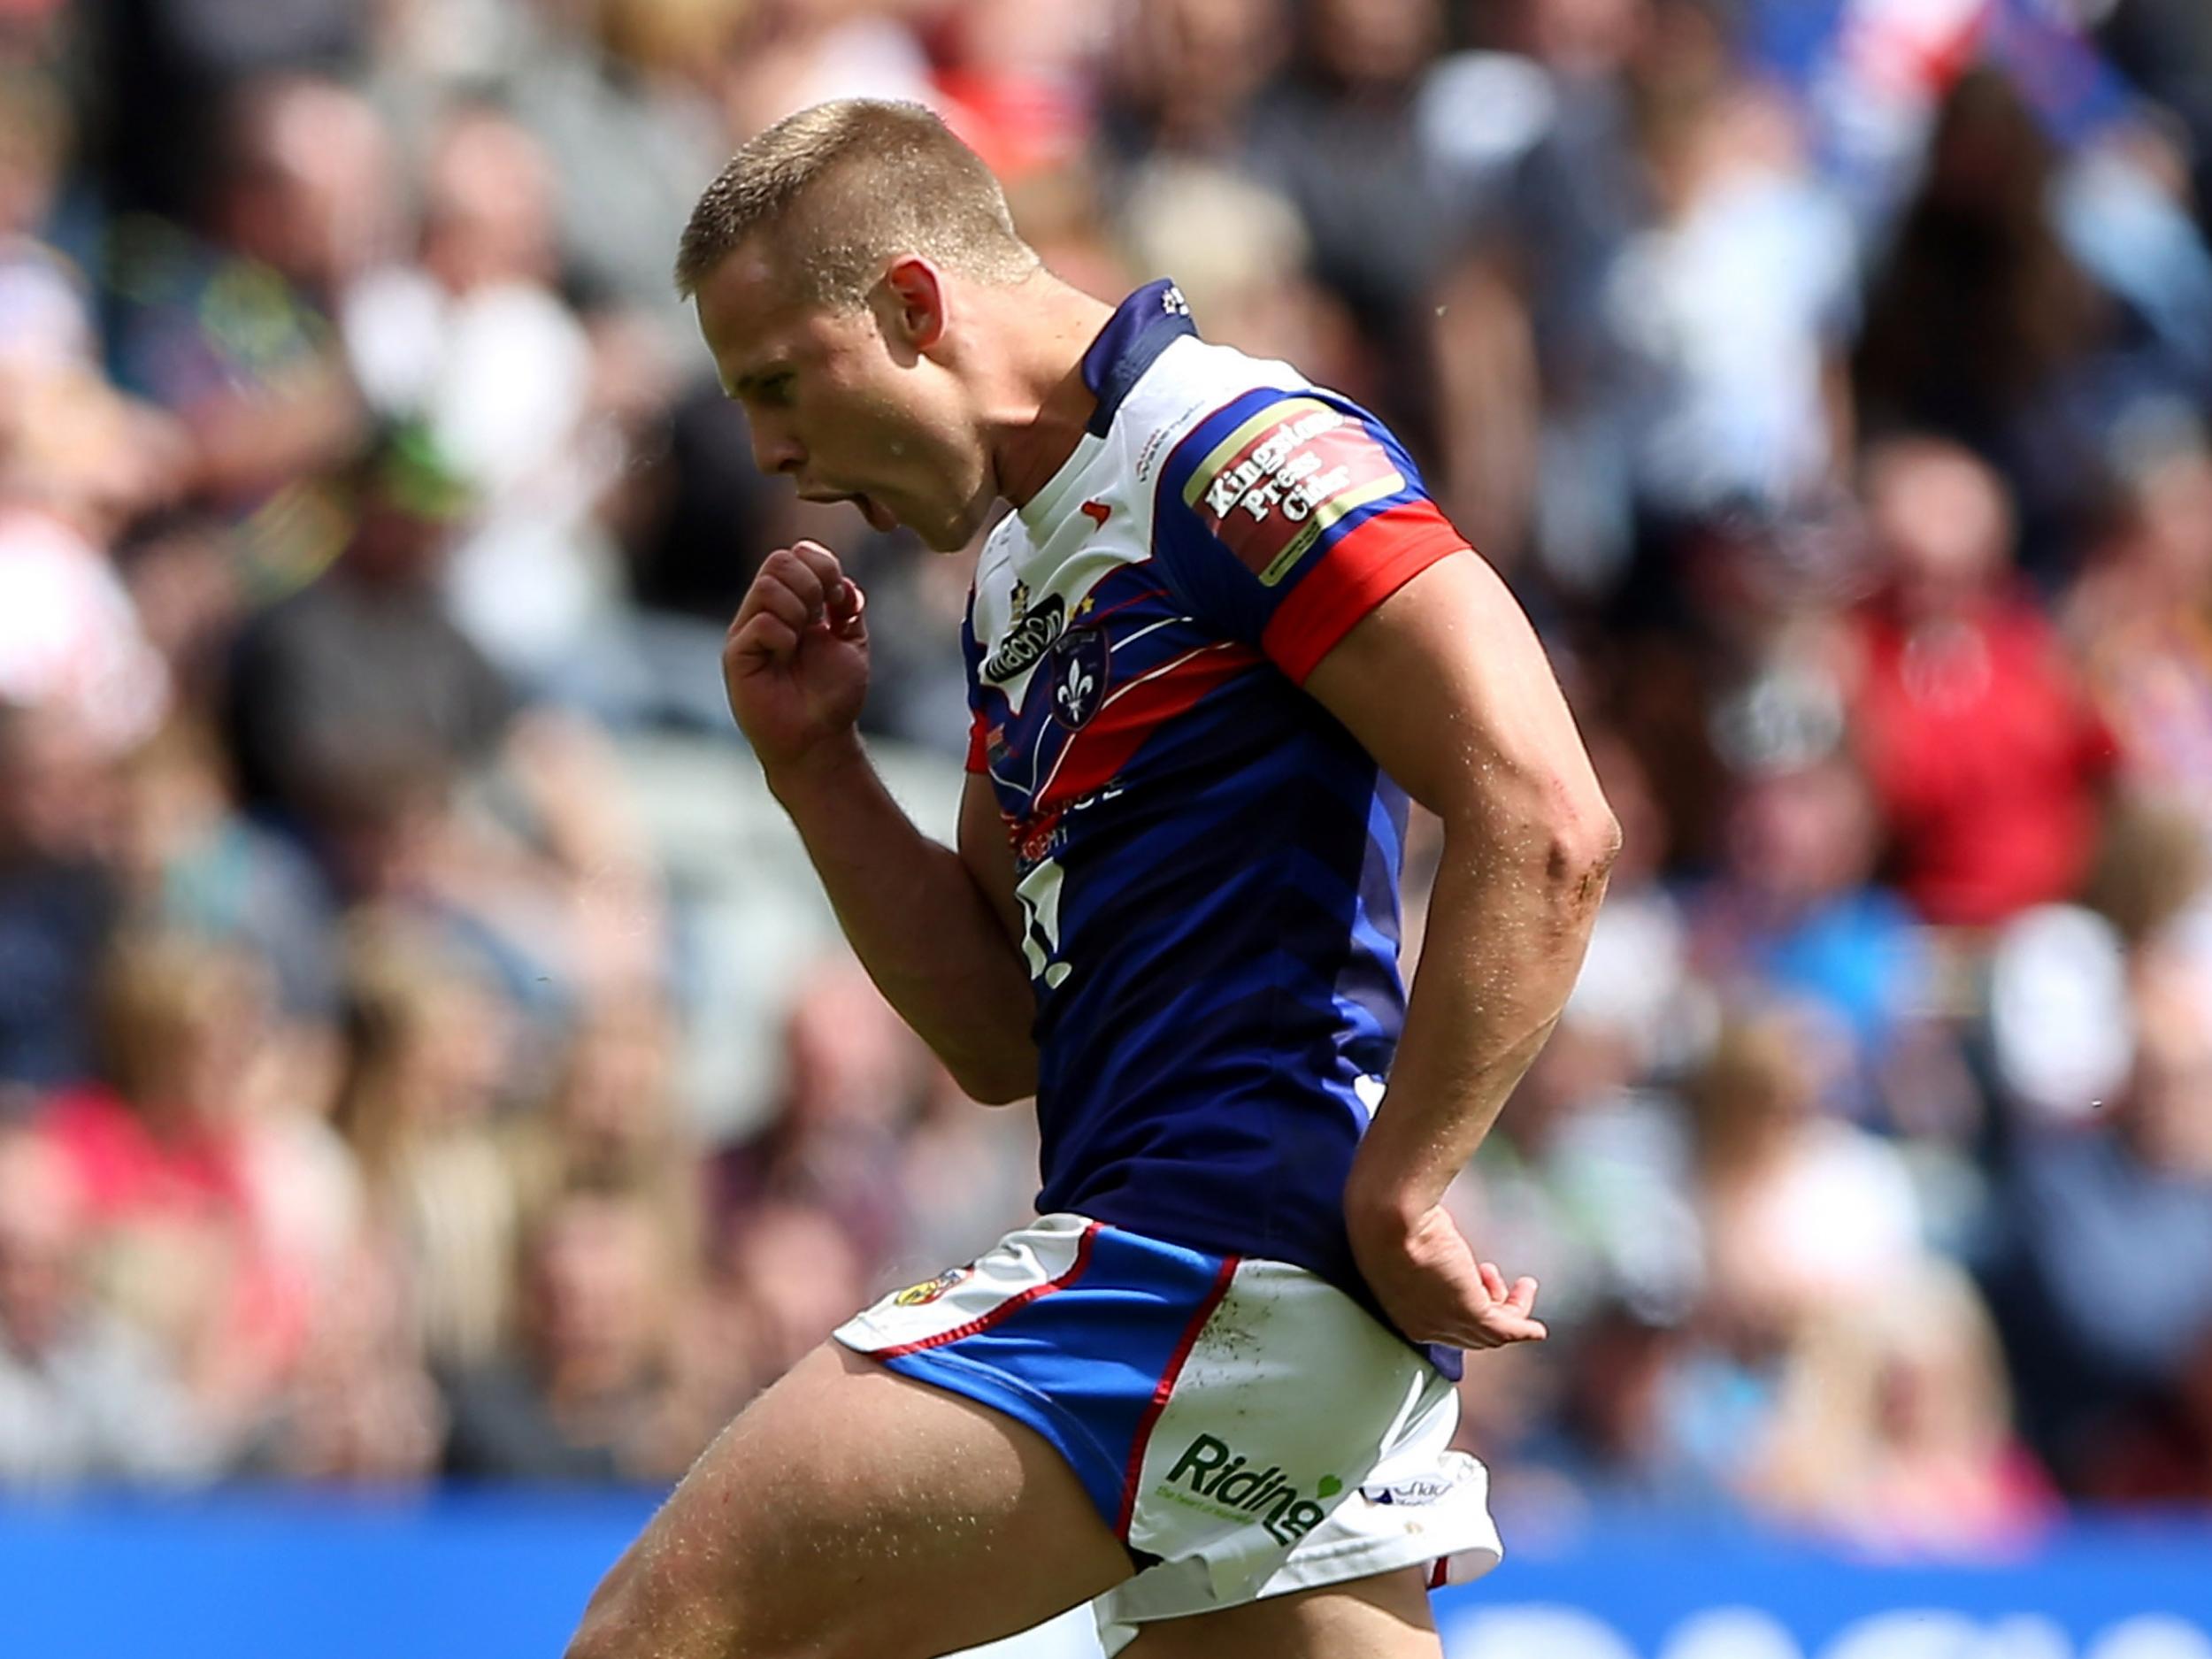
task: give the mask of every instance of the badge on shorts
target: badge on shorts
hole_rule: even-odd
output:
[[[897,1293],[892,1299],[895,1305],[902,1309],[922,1306],[933,1302],[971,1276],[973,1270],[968,1266],[948,1269],[932,1279],[909,1286]]]

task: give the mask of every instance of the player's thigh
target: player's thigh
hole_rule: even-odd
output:
[[[749,1407],[711,1446],[599,1588],[571,1649],[571,1659],[925,1658],[1009,1635],[1082,1602],[1129,1576],[1132,1563],[1069,1469],[1035,1432],[976,1403],[898,1376],[834,1344],[825,1344]]]
[[[1408,1569],[1274,1597],[1201,1615],[1146,1623],[1117,1659],[1440,1659],[1441,1647],[1430,1611],[1424,1569]]]

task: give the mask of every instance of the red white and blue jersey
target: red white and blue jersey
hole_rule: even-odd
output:
[[[1037,1012],[1044,1212],[1071,1211],[1204,1253],[1287,1261],[1367,1299],[1345,1240],[1340,1195],[1354,1149],[1381,1094],[1402,1020],[1398,890],[1405,797],[1301,684],[1356,621],[1419,571],[1467,545],[1430,500],[1402,446],[1373,417],[1291,370],[1199,339],[1178,290],[1159,281],[1121,304],[1082,363],[1097,408],[1078,448],[1047,486],[996,528],[981,555],[964,635],[973,714],[970,770],[987,774],[1014,848]]]

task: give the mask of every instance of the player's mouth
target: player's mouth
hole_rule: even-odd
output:
[[[863,493],[851,491],[818,494],[802,490],[800,499],[823,504],[848,502],[855,505],[872,530],[881,534],[895,530],[898,521],[889,510]]]

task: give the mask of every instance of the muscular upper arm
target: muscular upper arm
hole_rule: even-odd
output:
[[[1501,579],[1479,556],[1467,549],[1428,565],[1361,619],[1325,656],[1303,683],[1409,795],[1448,820],[1468,819],[1493,830],[1540,825],[1609,857],[1616,831],[1563,695],[1532,626]]]
[[[1003,926],[1010,943],[1018,944],[1024,933],[1016,888],[1016,872],[1013,852],[995,795],[986,776],[973,772],[967,774],[960,805],[957,835],[957,853]]]

